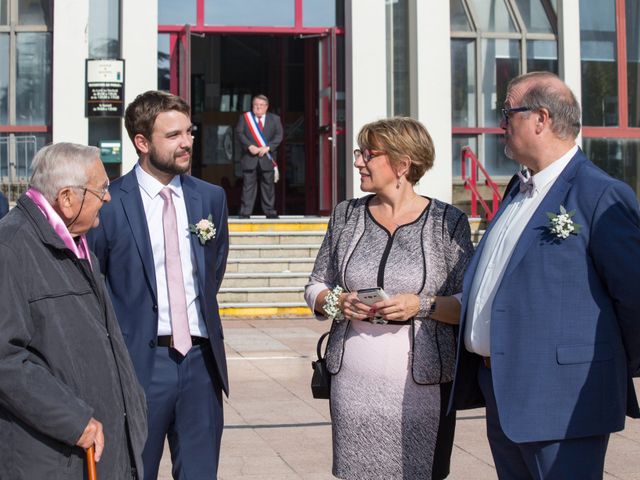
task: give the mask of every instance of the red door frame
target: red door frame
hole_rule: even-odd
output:
[[[330,45],[322,59],[305,66],[305,103],[308,107],[305,116],[305,123],[310,126],[318,124],[314,114],[318,105],[318,88],[309,79],[318,78],[320,60],[323,64],[323,78],[319,80],[331,87],[330,104],[325,106],[329,112],[328,125],[328,131],[318,135],[314,128],[305,128],[306,186],[306,212],[328,214],[337,202],[338,191],[337,166],[337,145],[336,76],[336,36],[345,34],[342,28],[303,27],[303,0],[295,0],[294,27],[248,26],[214,26],[204,25],[204,0],[196,0],[196,25],[159,25],[158,34],[170,34],[170,91],[181,96],[190,104],[190,33],[218,34],[227,33],[258,35],[310,36],[315,38],[305,40],[305,58],[316,58],[311,49],[318,49],[318,42],[325,41]],[[327,154],[323,156],[324,164],[322,170],[327,173],[322,178],[318,178],[318,148],[325,148]],[[277,187],[277,196],[282,206],[286,205],[286,190],[282,181]],[[284,144],[280,149],[281,176],[284,180],[286,172],[286,158]],[[285,86],[281,81],[282,115],[286,109]],[[319,200],[320,189],[329,202],[321,206]],[[284,69],[284,57],[279,50],[280,68]],[[185,56],[181,59],[181,52],[185,52]],[[325,139],[319,143],[319,138]]]

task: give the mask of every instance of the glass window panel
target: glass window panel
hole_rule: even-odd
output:
[[[478,28],[483,31],[488,32],[515,32],[517,31],[503,0],[470,0],[478,17]]]
[[[583,148],[587,156],[597,165],[614,177],[627,183],[635,190],[636,195],[640,197],[640,178],[639,174],[640,166],[640,139],[613,139],[591,138],[583,138]]]
[[[483,65],[481,95],[483,118],[483,127],[499,127],[500,115],[506,95],[506,89],[509,81],[520,74],[520,49],[518,40],[496,39],[483,39],[482,44],[482,53]]]
[[[541,3],[541,0],[516,0],[517,6],[528,32],[539,33],[554,33],[548,17]]]
[[[483,136],[484,150],[478,153],[478,158],[485,167],[491,176],[511,176],[519,170],[520,165],[514,160],[507,157],[504,152],[505,143],[503,135],[497,134],[487,134]]]
[[[108,0],[90,0],[89,31],[89,49],[91,58],[120,58],[119,17],[119,2]]]
[[[158,25],[175,25],[196,24],[196,0],[183,0],[179,1],[171,0],[158,0]]]
[[[475,39],[451,39],[451,46],[452,97],[452,123],[454,127],[472,127],[477,126],[476,101]]]
[[[51,13],[53,1],[48,0],[18,0],[18,23],[21,25],[44,25],[51,26]]]
[[[0,0],[0,25],[8,25],[8,4],[9,0]]]
[[[580,0],[580,21],[582,92],[583,124],[590,126],[611,126],[618,125],[618,104],[617,81],[615,16],[615,0]]]
[[[158,90],[170,91],[170,34],[158,34]]]
[[[295,20],[295,0],[269,0],[268,2],[263,0],[243,0],[241,3],[236,0],[205,0],[205,23],[209,25],[244,26],[294,26]]]
[[[0,124],[8,124],[8,97],[9,75],[9,34],[0,34]]]
[[[336,25],[336,0],[304,0],[303,5],[303,27],[331,27]]]
[[[27,181],[31,175],[31,162],[36,152],[46,144],[51,142],[50,134],[44,133],[27,133],[25,134],[16,134],[15,137],[16,150],[15,167],[15,175],[22,181]]]
[[[461,152],[463,147],[470,146],[477,155],[477,137],[474,135],[470,136],[462,135],[454,135],[452,138],[452,152],[453,172],[453,176],[456,177],[461,178]],[[467,163],[467,176],[469,173],[469,166]]]
[[[16,124],[21,125],[36,124],[50,124],[51,64],[51,33],[24,33],[17,33],[17,71],[16,94]]]
[[[466,12],[464,8],[461,0],[450,0],[450,13],[451,31],[471,31],[471,25]]]
[[[640,6],[637,0],[627,0],[626,5],[626,23],[627,51],[628,89],[629,117],[628,121],[630,127],[640,127],[640,24]]]
[[[386,12],[387,18],[387,60],[389,64],[387,69],[388,81],[387,85],[388,91],[388,116],[410,115],[410,105],[409,67],[410,61],[409,57],[408,18],[408,0],[399,0],[395,3],[388,4]]]
[[[8,153],[8,146],[10,138],[9,134],[0,134],[0,179],[4,180],[8,175],[9,162]]]
[[[557,45],[556,41],[532,40],[527,41],[527,71],[549,71],[558,74],[558,64]]]

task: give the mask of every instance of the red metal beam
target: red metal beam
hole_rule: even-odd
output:
[[[640,128],[629,128],[601,127],[583,127],[582,132],[583,137],[588,138],[627,138],[631,139],[636,138],[640,138]]]
[[[214,26],[196,25],[191,28],[191,33],[223,33],[246,34],[276,34],[289,35],[296,34],[315,35],[330,34],[332,28],[322,27],[300,27],[302,28],[290,27],[250,26]],[[177,33],[184,30],[184,25],[160,25],[158,28],[158,33]],[[335,30],[337,35],[344,35],[344,29],[339,28]]]
[[[296,29],[302,29],[303,27],[303,1],[301,0],[295,0],[295,20],[294,24]]]
[[[51,125],[0,125],[0,133],[47,133],[51,132]]]
[[[628,91],[627,68],[626,22],[625,7],[625,0],[616,0],[616,23],[617,45],[617,62],[618,84],[618,104],[619,126],[622,128],[628,128]]]

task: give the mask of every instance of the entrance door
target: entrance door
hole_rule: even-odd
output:
[[[170,92],[179,96],[191,106],[191,29],[190,25],[185,25],[181,31],[175,35],[171,35],[170,46],[170,61],[171,65],[170,84]]]
[[[318,210],[320,214],[328,215],[338,201],[338,141],[336,97],[337,77],[336,60],[336,29],[332,28],[329,34],[319,40],[318,45],[318,156],[317,162],[319,187],[318,192]]]

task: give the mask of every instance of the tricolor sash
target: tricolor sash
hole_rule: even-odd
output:
[[[261,129],[255,116],[252,111],[248,111],[243,114],[246,123],[256,144],[261,147],[264,147],[268,145]],[[270,152],[267,152],[267,157],[271,160],[274,170],[274,181],[276,184],[279,180],[279,170],[276,162]]]

